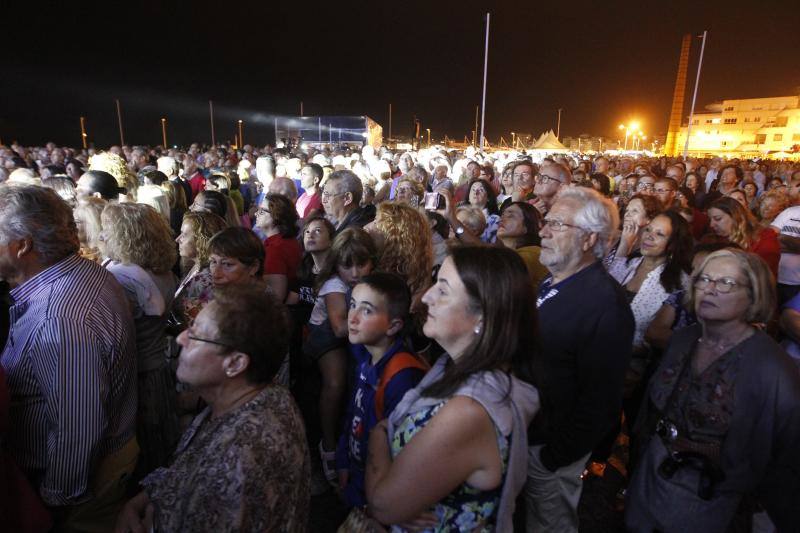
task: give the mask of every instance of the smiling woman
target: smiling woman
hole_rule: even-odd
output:
[[[753,325],[767,322],[775,311],[775,283],[763,259],[741,250],[727,249],[711,253],[695,272],[690,301],[700,323],[677,331],[650,385],[636,430],[642,437],[642,456],[629,486],[625,525],[632,531],[674,530],[679,531],[723,531],[732,525],[744,494],[755,494],[779,531],[796,527],[796,507],[786,495],[800,493],[800,476],[796,466],[796,451],[800,445],[800,376],[790,358],[771,338]]]

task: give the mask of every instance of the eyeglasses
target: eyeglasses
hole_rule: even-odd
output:
[[[636,186],[637,190],[649,190],[653,191],[655,188],[654,184],[644,183],[640,183]]]
[[[346,192],[336,193],[331,193],[324,191],[321,196],[325,199],[329,199],[333,197],[336,197],[341,195],[346,194]]]
[[[566,230],[566,228],[573,228],[581,230],[584,229],[576,225],[565,223],[557,220],[551,219],[544,219],[542,227],[549,227],[553,231],[557,232],[561,232]]]
[[[268,214],[271,212],[268,210],[269,209],[262,206],[261,206],[256,209],[255,214],[256,216],[264,214]]]
[[[214,340],[197,337],[191,334],[187,334],[187,338],[191,340],[199,342],[203,342],[220,346],[231,349],[234,347],[229,344]]]
[[[558,183],[562,183],[561,180],[552,177],[545,174],[539,174],[535,175],[535,180],[540,183],[545,184],[549,183],[547,182],[553,181]]]
[[[712,284],[719,293],[726,294],[732,291],[736,287],[746,286],[730,278],[725,278],[713,279],[706,275],[701,275],[694,281],[694,287],[699,290],[705,290]]]

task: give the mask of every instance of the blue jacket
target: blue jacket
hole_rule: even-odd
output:
[[[364,489],[365,470],[369,435],[373,427],[382,419],[390,414],[408,390],[413,389],[423,377],[425,372],[416,368],[407,368],[396,373],[384,388],[384,411],[380,419],[376,413],[375,398],[379,381],[384,368],[391,358],[397,353],[409,351],[401,340],[397,340],[375,366],[371,362],[371,355],[363,345],[351,345],[351,352],[355,359],[355,368],[353,394],[349,403],[345,419],[346,425],[338,444],[336,455],[337,470],[349,470],[348,483],[344,491],[345,500],[349,506],[359,507],[367,504]]]

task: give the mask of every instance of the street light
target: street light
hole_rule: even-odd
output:
[[[428,143],[427,141],[428,147],[429,149],[431,145],[431,132],[430,128],[426,128],[428,139]]]
[[[625,135],[624,150],[627,150],[627,144],[629,135],[631,132],[635,132],[639,130],[639,123],[634,121],[628,124],[629,125],[621,124],[619,125],[618,129],[625,131]],[[641,132],[638,133],[641,135]]]
[[[515,146],[515,132],[512,131],[511,133],[512,139],[512,148],[516,147]]]
[[[244,146],[243,133],[243,120],[239,119],[238,122],[239,137],[238,141],[240,146]]]
[[[166,118],[161,118],[163,144],[165,150],[167,147],[166,125]]]

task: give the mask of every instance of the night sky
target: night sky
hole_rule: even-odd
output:
[[[233,138],[237,119],[245,120],[245,141],[260,144],[272,141],[272,115],[296,115],[303,100],[305,115],[370,115],[388,131],[388,103],[393,103],[393,134],[409,134],[415,113],[436,139],[445,133],[457,139],[470,134],[481,93],[485,12],[492,12],[486,128],[490,141],[511,131],[535,133],[556,127],[557,108],[563,108],[561,135],[616,135],[616,124],[637,118],[648,135],[666,132],[682,34],[709,32],[697,108],[719,99],[798,94],[800,83],[800,10],[795,1],[582,3],[559,0],[490,3],[332,2],[322,5],[304,2],[107,2],[94,9],[29,3],[4,11],[2,20],[3,68],[0,80],[0,138],[3,142],[79,144],[79,116],[85,115],[90,140],[104,148],[119,141],[114,98],[121,99],[127,144],[160,144],[160,117],[167,117],[169,144],[210,141],[208,99],[214,100],[218,140]],[[701,40],[695,39],[690,68],[690,98]]]

